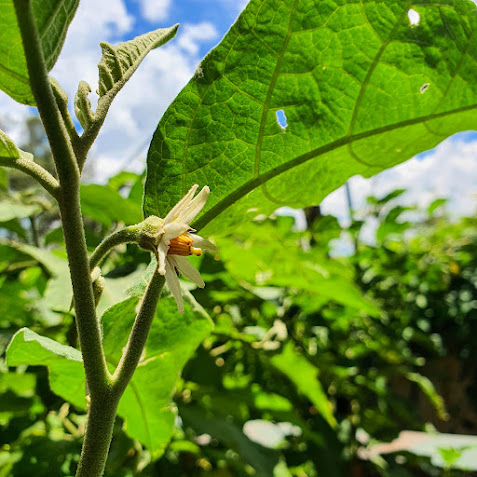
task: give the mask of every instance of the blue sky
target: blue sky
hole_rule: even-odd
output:
[[[115,43],[133,38],[148,31],[180,23],[181,27],[175,39],[164,46],[151,52],[130,81],[116,98],[89,160],[93,164],[97,181],[102,181],[122,169],[142,170],[148,144],[160,118],[171,102],[192,76],[201,59],[221,40],[247,2],[243,0],[81,0],[77,14],[70,27],[61,56],[51,73],[65,89],[70,99],[70,107],[80,80],[86,80],[95,92],[98,75],[97,65],[101,57],[100,40]],[[471,213],[476,210],[477,178],[477,132],[460,134],[443,142],[438,147],[370,179],[353,178],[350,182],[355,204],[358,209],[364,206],[367,194],[383,195],[396,188],[409,188],[402,201],[426,206],[436,198],[442,196],[450,198],[448,206],[450,212],[457,215]],[[16,140],[21,139],[23,119],[31,113],[27,107],[18,104],[0,91],[0,122],[7,125],[6,131]],[[335,213],[345,221],[347,216],[344,190],[337,190],[322,203],[324,213]],[[91,98],[94,108],[96,99],[92,93]]]

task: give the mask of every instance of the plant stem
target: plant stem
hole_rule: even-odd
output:
[[[40,248],[40,239],[37,226],[36,223],[36,219],[33,215],[29,217],[31,228],[33,245],[38,248]]]
[[[100,327],[96,315],[94,297],[79,196],[80,169],[88,148],[81,149],[71,143],[77,139],[71,130],[72,126],[65,112],[65,99],[60,88],[55,86],[56,98],[49,80],[42,49],[41,41],[35,21],[31,0],[13,0],[24,47],[31,88],[49,141],[58,175],[59,186],[54,186],[60,212],[72,284],[78,334],[82,352],[87,384],[90,394],[90,403],[83,447],[77,471],[77,477],[100,477],[103,473],[111,440],[118,403],[137,366],[146,341],[165,278],[155,272],[148,285],[125,350],[113,378],[109,373],[102,345]],[[137,237],[138,228],[133,226],[122,230],[104,240],[92,256],[93,267],[115,245]]]
[[[0,166],[12,168],[19,170],[31,177],[43,187],[56,200],[59,187],[58,181],[47,171],[41,166],[32,160],[22,156],[27,156],[27,153],[20,151],[21,156],[17,158],[7,157],[0,157]]]
[[[89,260],[90,270],[92,271],[109,252],[114,247],[124,243],[131,243],[137,241],[137,236],[138,226],[128,226],[109,235],[98,245],[91,255]]]
[[[15,9],[23,43],[31,87],[50,145],[58,175],[60,185],[57,195],[61,216],[75,303],[77,325],[87,381],[92,401],[95,394],[100,395],[109,386],[110,376],[107,368],[101,341],[100,329],[96,316],[83,224],[80,207],[79,188],[79,170],[71,143],[49,81],[40,39],[34,16],[31,0],[14,0]]]
[[[77,468],[76,477],[101,477],[103,474],[112,437],[113,430],[119,398],[115,398],[106,392],[102,398],[97,397],[91,400],[91,404],[89,409],[81,457]]]
[[[164,276],[161,275],[155,270],[150,280],[144,295],[142,299],[140,308],[127,343],[119,363],[113,375],[113,390],[121,395],[126,388],[138,364],[145,345],[154,316],[157,305],[165,280]]]

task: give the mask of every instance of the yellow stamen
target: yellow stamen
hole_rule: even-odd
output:
[[[184,256],[193,255],[200,256],[202,252],[200,248],[193,247],[193,240],[186,232],[173,239],[171,239],[168,252],[169,255],[179,255]]]

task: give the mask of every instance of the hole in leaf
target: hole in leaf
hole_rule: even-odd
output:
[[[423,84],[420,88],[420,92],[421,94],[425,93],[428,88],[430,84],[431,83],[427,83]]]
[[[418,12],[413,9],[409,9],[408,14],[408,16],[410,23],[411,26],[415,26],[419,24],[420,20],[420,16]]]
[[[276,111],[276,116],[278,124],[284,129],[288,126],[287,121],[286,114],[285,116],[284,110],[281,109]]]

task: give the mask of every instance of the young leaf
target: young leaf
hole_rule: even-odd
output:
[[[99,98],[96,113],[91,112],[91,105],[87,97],[91,90],[88,83],[81,81],[75,99],[75,112],[83,128],[88,128],[92,122],[101,123],[104,119],[107,111],[113,99],[130,78],[143,60],[150,51],[165,44],[174,37],[178,29],[178,25],[169,28],[159,29],[137,37],[132,40],[114,46],[107,42],[101,42],[102,58],[98,65],[99,73],[99,86],[97,91]]]
[[[0,0],[0,66],[0,88],[17,101],[24,104],[36,105],[31,90],[22,41],[17,22],[14,6],[12,0]],[[68,27],[75,13],[79,0],[32,0],[32,5],[35,17],[36,24],[40,34],[43,53],[48,71],[52,69],[60,53]]]
[[[408,16],[410,3],[406,0],[364,2],[324,0],[252,0],[220,44],[203,61],[192,79],[163,116],[150,146],[144,204],[144,215],[164,215],[194,183],[207,184],[212,192],[203,214],[193,225],[199,229],[207,226],[208,233],[223,233],[240,221],[261,213],[268,214],[279,206],[305,207],[318,202],[356,173],[368,177],[434,146],[454,132],[475,128],[477,99],[477,48],[475,38],[477,27],[476,7],[472,2],[451,0],[413,5],[420,16],[419,25],[411,25]],[[280,117],[280,113],[286,117],[286,127]]]

